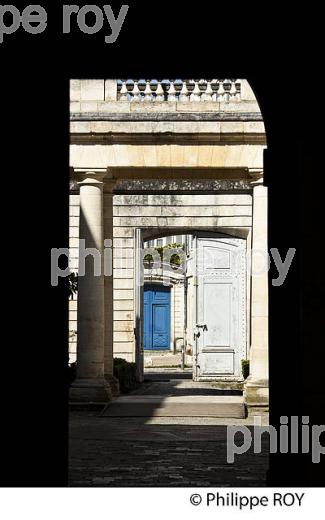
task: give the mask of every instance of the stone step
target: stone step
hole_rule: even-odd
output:
[[[147,353],[144,354],[144,367],[146,368],[157,367],[155,368],[164,367],[179,367],[181,364],[181,354],[177,353],[178,354],[166,353],[162,354],[158,350],[157,352]]]
[[[131,396],[120,396],[108,404],[102,415],[106,417],[205,417],[228,418],[245,418],[245,406],[242,396],[207,396],[197,395],[183,396],[133,395]]]

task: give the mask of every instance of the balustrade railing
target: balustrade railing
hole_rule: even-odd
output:
[[[240,101],[241,97],[241,83],[238,79],[186,80],[143,80],[119,79],[117,82],[117,101],[140,102],[232,102]]]

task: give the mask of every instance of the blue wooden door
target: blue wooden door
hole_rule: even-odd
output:
[[[145,284],[144,289],[144,350],[164,350],[170,348],[170,288],[161,285],[151,284]]]

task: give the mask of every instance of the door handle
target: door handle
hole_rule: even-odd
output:
[[[207,325],[205,324],[199,325],[201,324],[196,324],[196,326],[198,329],[202,328],[204,332],[205,331],[208,331]]]

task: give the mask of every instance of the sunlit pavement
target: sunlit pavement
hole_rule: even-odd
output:
[[[234,463],[227,463],[227,425],[240,425],[252,428],[253,418],[195,417],[159,417],[153,415],[146,417],[108,417],[99,412],[72,411],[70,418],[70,486],[254,486],[265,486],[268,463],[268,435],[262,440],[262,453],[254,453],[253,447],[240,455],[235,455]],[[189,381],[173,379],[171,384],[166,381],[154,381],[146,384],[132,395],[188,396],[192,394],[197,400],[199,395],[215,395],[209,385],[195,384]],[[241,444],[243,438],[239,435],[235,443]],[[265,416],[261,422],[265,424]]]

